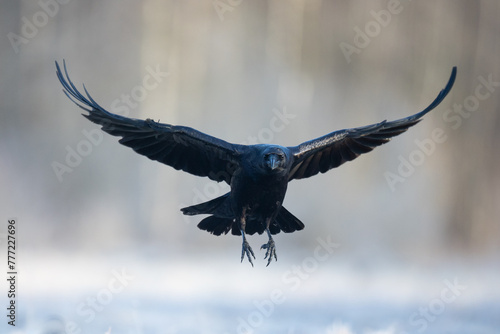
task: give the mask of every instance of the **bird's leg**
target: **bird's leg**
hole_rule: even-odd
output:
[[[253,261],[252,263],[251,255],[255,260],[255,256],[254,253],[252,249],[246,240],[245,235],[245,228],[246,224],[245,213],[245,209],[240,220],[240,230],[242,235],[243,241],[242,246],[241,263],[246,253],[248,259],[252,266],[253,266]]]
[[[253,261],[252,263],[251,255],[255,260],[255,257],[254,253],[252,249],[246,240],[244,231],[242,228],[241,231],[243,237],[242,252],[241,257],[241,261],[242,263],[245,254],[246,254],[248,259],[252,266],[253,266]]]
[[[267,249],[265,256],[265,260],[267,257],[268,261],[268,262],[266,266],[268,266],[272,260],[273,256],[277,262],[277,258],[275,244],[268,226],[266,229],[269,239],[268,243],[265,244],[261,246],[261,249]]]

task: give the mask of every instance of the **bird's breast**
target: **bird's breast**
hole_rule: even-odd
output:
[[[231,196],[235,211],[239,211],[244,207],[246,208],[249,214],[259,216],[267,216],[280,208],[286,192],[288,181],[287,179],[280,177],[266,176],[268,177],[252,177],[243,173],[233,178],[231,185]]]

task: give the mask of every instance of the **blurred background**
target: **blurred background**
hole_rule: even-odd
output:
[[[499,256],[500,252],[500,158],[499,154],[500,108],[500,2],[493,0],[391,1],[245,1],[239,0],[171,1],[147,0],[70,1],[64,0],[12,1],[0,0],[0,122],[1,216],[0,231],[2,254],[7,254],[7,220],[17,219],[17,326],[9,326],[3,314],[2,333],[436,333],[496,333],[500,324]],[[257,257],[254,268],[245,260],[240,264],[241,239],[232,235],[216,237],[196,228],[202,216],[184,217],[178,209],[225,194],[227,186],[183,173],[136,154],[80,115],[83,111],[67,100],[56,77],[54,61],[64,61],[78,89],[83,82],[95,100],[110,111],[135,118],[152,118],[167,123],[189,126],[234,143],[273,143],[292,146],[336,130],[406,117],[425,108],[446,84],[453,66],[458,66],[457,80],[449,96],[417,126],[378,149],[326,174],[290,183],[284,205],[307,225],[303,231],[276,237],[278,260],[267,267],[259,247],[268,240],[264,234],[248,237]],[[6,279],[0,284],[4,314],[8,304]]]

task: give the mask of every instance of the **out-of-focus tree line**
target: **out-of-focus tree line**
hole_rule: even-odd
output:
[[[3,212],[19,216],[32,247],[43,248],[45,243],[86,244],[97,238],[113,244],[121,240],[146,240],[174,244],[188,241],[210,243],[211,239],[194,226],[199,219],[184,219],[178,209],[203,197],[214,197],[224,191],[207,185],[206,181],[168,169],[132,153],[105,134],[81,162],[68,166],[68,147],[75,152],[95,127],[79,115],[80,111],[66,99],[55,76],[54,60],[66,59],[71,78],[79,88],[82,82],[101,105],[135,118],[153,118],[167,123],[187,125],[232,142],[268,141],[291,146],[338,129],[404,117],[425,108],[446,84],[452,66],[459,66],[456,85],[441,106],[426,117],[420,125],[373,152],[323,176],[290,184],[286,207],[305,222],[307,229],[289,242],[309,244],[320,234],[328,233],[348,241],[380,239],[380,248],[386,243],[397,249],[426,247],[480,253],[500,250],[500,156],[497,149],[500,142],[500,39],[500,3],[495,0],[469,1],[304,1],[157,1],[1,1],[0,19],[1,36],[0,61],[0,137],[2,197],[0,206]],[[398,166],[415,151],[421,150],[424,161],[413,166],[414,171],[391,189],[386,177],[388,171],[397,175]],[[447,140],[434,144],[427,154],[414,140],[426,141],[437,127],[443,130]],[[69,169],[58,176],[53,162],[64,164]]]

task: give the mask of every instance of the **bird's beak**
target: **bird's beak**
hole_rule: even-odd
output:
[[[280,162],[276,155],[271,155],[269,158],[269,162],[268,164],[272,171],[279,167],[279,164]]]

